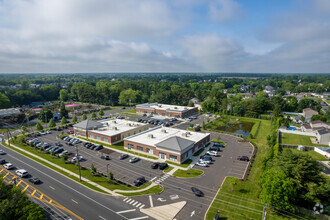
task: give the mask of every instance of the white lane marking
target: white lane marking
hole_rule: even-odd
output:
[[[152,181],[156,179],[158,177],[155,177],[150,180],[151,181]]]
[[[141,207],[142,203],[140,203],[136,205],[136,206],[138,209],[140,205]]]
[[[150,217],[148,216],[142,216],[144,217],[140,217],[129,219],[130,220],[135,220],[146,219]]]
[[[51,186],[48,187],[51,188],[53,190],[55,190],[55,188]]]
[[[192,210],[190,217],[192,217],[195,213],[195,209],[193,212]]]
[[[125,201],[129,198],[127,196],[123,201]]]
[[[179,199],[179,197],[176,193],[176,195],[171,195],[169,196],[171,200]]]
[[[78,202],[72,199],[71,199],[74,203],[78,204]]]
[[[137,200],[136,202],[131,205],[134,206],[139,202]]]
[[[127,203],[131,201],[133,199],[129,199],[125,202]]]
[[[150,207],[153,207],[153,202],[152,197],[153,196],[149,195],[150,205]],[[144,206],[144,205],[143,204],[143,206]],[[141,206],[141,208],[142,208],[142,207]]]
[[[133,200],[128,204],[131,204],[135,202],[135,200]]]
[[[114,210],[93,199],[89,197],[75,189],[67,185],[53,177],[49,175],[44,172],[43,172],[36,168],[31,165],[30,165],[15,157],[10,155],[7,155],[19,161],[27,166],[28,166],[37,171],[59,183],[75,192],[88,199],[96,204],[97,204],[105,209],[106,209],[114,213],[116,213]],[[53,170],[44,165],[40,164],[39,165],[44,167],[53,172],[57,172]],[[18,154],[27,159],[32,161],[34,160],[29,158],[19,153]],[[64,175],[61,175],[71,181],[75,182],[77,182],[73,180]],[[124,219],[128,219],[128,218],[120,214],[117,214],[120,216],[124,218]],[[60,175],[62,174],[56,173]],[[85,187],[88,189],[90,188]],[[17,153],[16,151],[15,153]]]
[[[105,220],[107,219],[101,216],[97,216],[100,218],[104,220]]]
[[[115,212],[118,214],[130,212],[136,211],[136,209],[129,209],[131,210],[126,210]]]
[[[158,198],[157,201],[164,202],[166,201],[166,199],[160,198]]]

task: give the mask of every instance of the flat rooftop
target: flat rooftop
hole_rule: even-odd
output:
[[[165,127],[159,126],[154,128],[153,128],[132,136],[125,138],[124,139],[124,140],[131,141],[133,142],[151,146],[156,147],[157,144],[175,136],[178,137],[182,138],[195,142],[195,143],[199,141],[209,135],[209,133],[203,133],[184,130],[169,127]]]
[[[100,122],[102,125],[103,126],[96,129],[90,130],[89,131],[107,136],[111,136],[123,133],[134,129],[140,127],[145,126],[145,124],[131,121],[128,120],[111,118],[112,119],[101,120],[103,121],[97,121]]]
[[[155,103],[146,103],[144,104],[136,105],[136,108],[154,109],[157,110],[163,110],[177,112],[184,112],[189,110],[192,109],[197,108],[195,107],[178,106],[176,105],[161,104]]]

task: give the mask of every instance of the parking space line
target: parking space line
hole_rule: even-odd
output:
[[[149,195],[150,207],[153,207],[153,202],[152,197],[153,196]],[[143,206],[144,206],[144,205],[143,204]],[[142,208],[142,207],[141,206],[141,208]]]
[[[146,219],[150,217],[148,216],[142,216],[144,217],[140,217],[129,219],[127,220],[135,220]]]
[[[22,192],[24,192],[29,186],[28,184],[23,190]]]
[[[239,174],[234,172],[229,171],[228,173],[235,174],[236,175],[243,176],[244,172],[243,174]]]

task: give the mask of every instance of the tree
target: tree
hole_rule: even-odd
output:
[[[72,119],[72,123],[77,123],[78,119],[77,121],[77,116],[75,114]]]
[[[130,89],[125,90],[120,93],[119,98],[119,104],[124,105],[140,103],[142,97],[140,91],[137,91],[130,88]]]
[[[100,110],[98,113],[101,117],[105,115],[104,114],[103,110]]]
[[[96,112],[93,112],[91,116],[93,120],[94,119],[97,117]]]
[[[55,150],[51,150],[50,152],[51,156],[55,157],[53,156],[57,155],[55,154]]]
[[[85,114],[83,114],[82,118],[83,120],[87,120],[87,115]]]
[[[287,177],[283,171],[279,171],[274,169],[270,169],[264,173],[260,180],[260,184],[262,188],[260,195],[261,201],[266,204],[270,206],[274,206],[280,209],[286,210],[287,211],[294,212],[294,208],[291,203],[296,196],[296,192],[294,187],[294,183],[291,179]]]
[[[51,119],[48,124],[49,129],[50,128],[52,128],[56,127],[56,124],[54,120],[52,119]]]
[[[202,129],[205,130],[206,130],[206,126],[205,121],[202,121]]]
[[[41,220],[46,219],[45,210],[41,208],[36,204],[31,202],[23,191],[10,184],[6,186],[1,177],[0,182],[0,208],[1,206],[0,213],[0,219],[20,219],[37,220]]]
[[[0,109],[9,108],[10,106],[10,99],[5,95],[1,93],[0,94]]]
[[[27,132],[28,131],[26,126],[22,126],[20,130],[21,130],[21,132],[23,135],[24,136]]]
[[[232,178],[230,182],[232,189],[233,192],[235,187],[238,183],[238,179],[236,178]]]
[[[45,123],[49,121],[53,116],[52,111],[45,107],[40,111],[38,118],[40,120],[43,122],[45,122]]]
[[[60,115],[63,117],[67,118],[68,116],[68,112],[65,107],[65,104],[63,103],[61,103],[60,108]]]
[[[41,123],[40,122],[36,124],[36,130],[38,131],[42,131],[43,129],[43,127]]]
[[[68,154],[67,153],[63,153],[61,156],[61,158],[65,163],[68,159]]]
[[[318,115],[314,115],[311,117],[311,121],[321,120],[322,121],[327,122],[327,117],[325,115],[321,115],[319,113]]]
[[[59,93],[59,99],[63,101],[67,101],[69,97],[69,94],[67,90],[65,89],[61,89]]]
[[[68,123],[66,118],[64,116],[61,120],[61,125],[64,125]]]
[[[109,181],[113,181],[114,180],[114,176],[112,172],[109,172],[108,175]]]
[[[93,175],[96,175],[94,174],[98,171],[97,170],[93,163],[92,163],[90,168]]]

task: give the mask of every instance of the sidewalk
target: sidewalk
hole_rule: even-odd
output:
[[[102,186],[83,177],[81,177],[82,180],[112,195],[121,197],[123,195],[121,195],[116,192],[129,193],[141,192],[149,189],[158,184],[153,183],[149,186],[145,188],[137,190],[126,190],[128,191],[122,190],[115,190],[113,191],[106,188]],[[62,170],[72,176],[79,178],[79,175],[68,170],[62,167],[36,155],[23,149],[22,149],[11,144],[10,146],[11,146],[23,152],[32,156],[49,164],[61,170]],[[5,140],[6,144],[9,144],[8,141],[9,140]],[[64,174],[57,172],[56,170],[52,170],[54,171],[62,175]],[[86,187],[86,186],[78,182],[76,183],[78,183]],[[40,163],[41,165],[45,166],[45,165]],[[38,163],[39,162],[35,161],[36,162]]]

